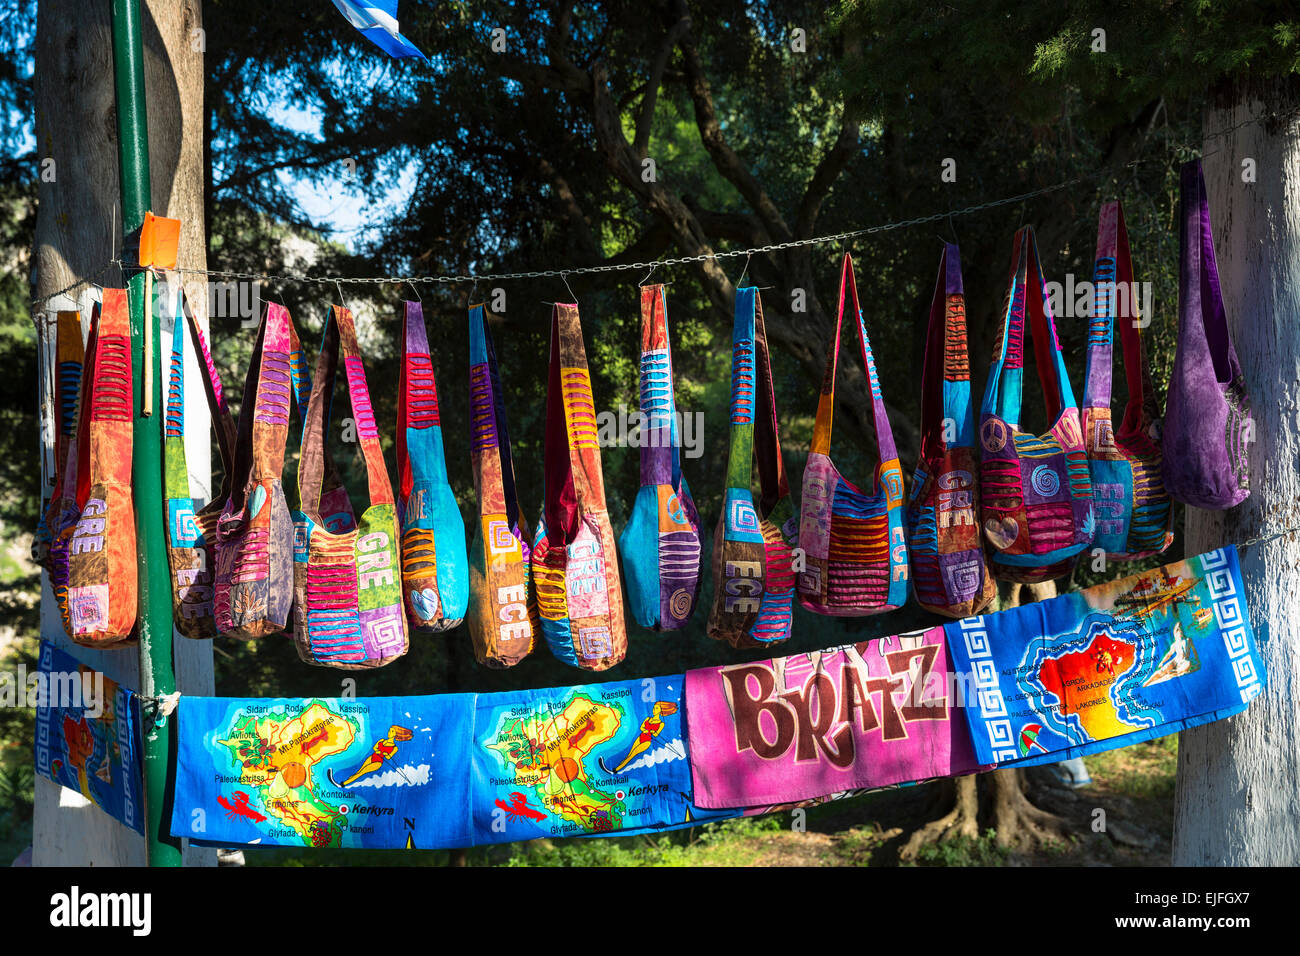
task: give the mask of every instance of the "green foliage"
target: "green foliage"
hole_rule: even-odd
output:
[[[972,866],[986,867],[1007,865],[1011,851],[998,845],[995,831],[990,829],[977,838],[960,837],[933,843],[919,849],[914,863],[908,865],[923,866],[967,867]]]

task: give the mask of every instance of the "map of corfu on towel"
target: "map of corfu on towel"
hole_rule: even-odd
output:
[[[1263,687],[1266,673],[1256,651],[1235,549],[1230,547],[1102,585],[995,614],[968,618],[945,626],[956,669],[966,684],[967,714],[977,757],[984,763],[1032,765],[1113,749],[1242,712]]]
[[[179,709],[179,755],[171,833],[209,844],[317,847],[431,848],[469,846],[469,743],[472,731],[474,694],[445,695],[396,698],[243,699],[182,697]]]
[[[476,844],[565,836],[627,835],[669,829],[737,814],[704,811],[693,803],[689,753],[682,713],[682,675],[479,696],[474,749],[474,823]]]

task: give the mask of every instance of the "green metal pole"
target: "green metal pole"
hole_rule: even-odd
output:
[[[133,364],[134,414],[132,476],[137,542],[139,604],[137,618],[139,640],[140,692],[147,700],[175,692],[172,637],[171,591],[162,517],[162,395],[158,319],[151,303],[145,303],[145,276],[139,273],[129,280]],[[112,0],[112,30],[122,212],[126,242],[123,261],[129,261],[129,250],[138,247],[137,235],[151,204],[150,175],[140,0]],[[172,743],[171,721],[147,707],[143,725],[146,855],[149,866],[181,866],[181,843],[169,835],[169,822],[165,817]],[[152,363],[152,415],[143,417],[144,361]],[[144,356],[144,322],[151,322],[152,355]]]

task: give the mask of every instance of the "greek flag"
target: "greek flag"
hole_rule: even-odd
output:
[[[348,0],[332,0],[335,6],[355,28],[374,44],[394,58],[416,57],[427,62],[426,56],[401,34],[396,16],[397,0],[367,0],[361,4]]]

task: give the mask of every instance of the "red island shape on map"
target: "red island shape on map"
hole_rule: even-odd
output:
[[[1130,732],[1134,727],[1120,720],[1109,697],[1110,687],[1136,664],[1136,648],[1131,644],[1100,633],[1083,649],[1046,660],[1039,667],[1037,677],[1044,688],[1057,695],[1061,701],[1061,716],[1076,714],[1091,740],[1099,740]]]

